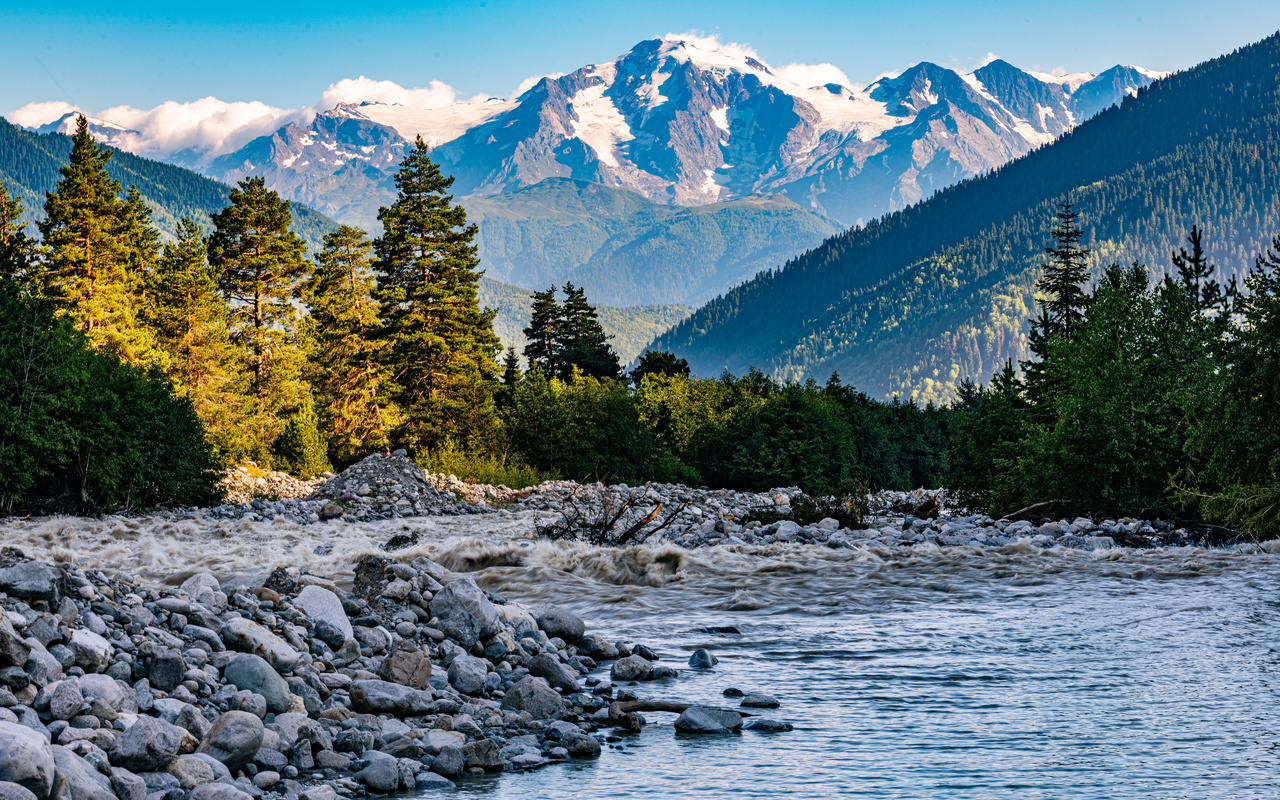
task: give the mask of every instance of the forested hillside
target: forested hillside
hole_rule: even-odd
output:
[[[826,377],[833,372],[875,395],[912,394],[923,399],[946,399],[965,376],[985,381],[1006,358],[1026,355],[1026,327],[1056,202],[1069,194],[1075,203],[1096,273],[1107,263],[1140,261],[1157,274],[1167,272],[1170,252],[1183,242],[1193,223],[1204,229],[1209,257],[1225,275],[1241,274],[1267,239],[1280,229],[1280,34],[1161,81],[1073,130],[1056,142],[988,174],[944,190],[930,200],[832,238],[822,246],[710,302],[654,344],[655,349],[674,349],[702,375],[754,366],[781,378]]]
[[[211,229],[210,215],[226,206],[230,187],[186,169],[115,150],[108,164],[108,173],[125,187],[136,186],[152,211],[153,222],[163,234],[174,238],[180,219],[190,216],[205,230]],[[38,134],[25,131],[0,118],[0,181],[10,193],[23,201],[25,222],[34,222],[42,212],[46,193],[54,189],[59,178],[59,169],[67,163],[72,145],[71,137],[56,133]],[[307,243],[311,252],[318,252],[324,234],[336,228],[336,222],[301,204],[292,207],[293,228]]]

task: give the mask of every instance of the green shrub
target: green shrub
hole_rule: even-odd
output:
[[[319,432],[319,419],[312,400],[309,394],[301,406],[292,416],[273,446],[274,453],[280,465],[297,478],[308,479],[333,469],[327,455],[328,446]]]
[[[469,453],[462,450],[451,440],[447,440],[441,446],[418,460],[418,465],[427,472],[450,475],[465,481],[469,479],[477,483],[492,485],[503,485],[513,489],[521,489],[559,478],[558,473],[541,471],[516,456],[504,456]]]

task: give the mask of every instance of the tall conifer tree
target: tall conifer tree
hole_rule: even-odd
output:
[[[401,442],[418,450],[429,449],[450,438],[475,446],[492,440],[496,427],[493,397],[497,367],[494,359],[501,345],[491,326],[496,313],[479,307],[477,287],[481,273],[475,247],[476,225],[467,223],[465,211],[447,192],[454,179],[444,177],[429,156],[426,144],[419,136],[396,173],[397,200],[378,212],[385,231],[375,242],[378,289],[388,346],[386,361],[391,369],[389,387],[406,419],[397,432]]]
[[[286,424],[286,416],[300,407],[308,391],[301,374],[306,360],[297,340],[297,312],[291,302],[308,270],[303,239],[290,230],[291,218],[290,206],[274,191],[266,189],[263,177],[243,179],[230,193],[228,206],[212,216],[215,228],[207,243],[210,266],[221,272],[220,287],[229,304],[229,323],[232,340],[246,357],[246,391],[253,397],[255,413],[252,434],[255,459],[269,461],[269,449]]]
[[[24,209],[21,199],[17,197],[11,198],[4,186],[0,183],[0,278],[21,279],[26,278],[34,262],[36,251],[36,243],[27,234],[21,219]]]
[[[533,295],[530,325],[523,330],[526,340],[524,354],[530,370],[537,369],[548,379],[562,375],[564,370],[563,354],[564,350],[563,333],[563,311],[555,296],[555,287],[542,292],[535,291]]]
[[[323,250],[317,255],[314,275],[303,285],[303,297],[309,308],[309,321],[315,349],[310,380],[318,405],[318,415],[334,459],[340,463],[352,461],[388,445],[388,430],[394,422],[394,410],[388,408],[382,393],[388,369],[380,360],[386,342],[376,336],[381,326],[376,291],[376,280],[370,268],[371,244],[363,230],[346,225],[325,236]]]
[[[141,358],[148,348],[137,322],[138,265],[154,257],[156,237],[136,191],[129,202],[120,198],[122,187],[105,170],[112,152],[94,143],[84,117],[79,117],[68,165],[61,169],[62,178],[45,201],[46,218],[39,224],[46,256],[40,276],[42,288],[99,349],[109,349],[132,361]]]
[[[567,282],[564,287],[565,301],[561,306],[564,332],[564,368],[570,376],[575,366],[584,374],[592,377],[616,379],[620,377],[620,367],[617,355],[609,345],[609,337],[600,325],[596,309],[588,303],[583,289]]]

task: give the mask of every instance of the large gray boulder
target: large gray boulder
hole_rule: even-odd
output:
[[[566,693],[575,693],[581,690],[578,680],[578,673],[562,663],[553,655],[547,652],[542,652],[531,659],[528,665],[529,673],[534,676],[544,678],[554,688],[560,689]]]
[[[538,627],[550,637],[558,637],[569,643],[576,643],[585,633],[585,624],[580,618],[557,606],[550,604],[546,604],[532,608]]]
[[[469,649],[479,641],[500,632],[502,628],[498,613],[470,576],[464,576],[451,581],[430,601],[430,611],[438,620],[438,628],[464,648]]]
[[[57,575],[52,567],[37,561],[26,561],[0,569],[0,591],[16,597],[48,600],[52,600],[57,592]]]
[[[0,800],[37,800],[36,795],[26,788],[18,784],[6,781],[0,781]]]
[[[211,756],[225,765],[233,773],[242,769],[253,759],[254,755],[262,745],[264,734],[263,722],[256,716],[248,712],[234,710],[222,713],[203,739],[197,752]]]
[[[262,658],[256,655],[242,655],[232,660],[223,673],[226,681],[234,685],[237,689],[249,691],[260,695],[266,700],[267,710],[273,713],[285,713],[292,703],[292,694],[285,679]]]
[[[647,680],[653,674],[653,665],[649,660],[637,655],[632,655],[616,660],[611,669],[610,675],[612,681],[639,680]]]
[[[418,689],[427,689],[433,668],[428,654],[411,640],[400,640],[389,655],[385,657],[377,672],[378,676],[384,680]]]
[[[448,679],[451,686],[460,693],[470,695],[479,694],[484,688],[488,672],[488,665],[483,659],[464,654],[455,656],[448,670]]]
[[[359,780],[372,792],[383,794],[395,792],[399,786],[400,781],[398,763],[394,757],[384,757],[372,757],[368,766],[356,773],[355,777]],[[368,756],[374,756],[371,751]],[[378,753],[378,756],[386,755]]]
[[[0,611],[0,667],[11,666],[23,667],[30,655],[30,648],[19,635],[4,613]]]
[[[110,663],[114,650],[111,644],[103,637],[86,629],[75,629],[71,633],[68,645],[74,656],[74,664],[79,666],[87,673],[99,673],[104,671]]]
[[[116,797],[120,800],[146,800],[147,788],[144,780],[131,772],[119,767],[112,767],[110,777],[111,784]]]
[[[189,578],[179,587],[179,591],[184,594],[193,602],[198,603],[217,613],[224,611],[227,606],[227,595],[221,591],[220,584],[214,576],[208,573],[199,573]]]
[[[176,758],[166,767],[166,771],[178,779],[181,787],[185,790],[190,790],[200,785],[211,783],[216,777],[213,768],[203,760],[194,755],[184,755]]]
[[[54,720],[68,720],[75,716],[79,715],[84,704],[84,698],[77,680],[71,679],[61,681],[55,686],[50,694],[49,713]]]
[[[230,649],[252,654],[262,658],[282,674],[290,674],[299,661],[299,655],[288,643],[263,626],[242,617],[236,617],[224,623],[221,632],[224,643]]]
[[[353,629],[339,597],[331,591],[320,586],[310,585],[303,588],[292,603],[314,622],[325,621],[337,628],[345,638],[352,638]]]
[[[434,713],[435,705],[431,694],[405,686],[380,680],[362,680],[353,682],[349,688],[352,707],[357,713],[390,714],[397,717],[416,716]]]
[[[184,739],[185,732],[180,728],[157,718],[140,716],[117,740],[111,754],[111,764],[136,772],[151,772],[164,769],[177,755]]]
[[[80,691],[86,702],[98,704],[117,714],[134,714],[138,712],[137,695],[131,687],[105,674],[87,674],[78,679]]]
[[[197,787],[190,792],[187,800],[253,800],[252,796],[234,786],[222,783],[209,783]]]
[[[508,690],[503,700],[503,707],[519,711],[526,711],[535,719],[542,720],[549,719],[564,711],[565,707],[563,699],[544,679],[526,675]]]
[[[42,800],[48,797],[53,788],[56,770],[51,747],[44,737],[30,728],[14,723],[0,722],[0,781],[18,784],[30,791]]]
[[[706,734],[721,734],[735,732],[741,729],[743,722],[741,715],[736,712],[726,710],[694,706],[687,709],[678,716],[675,722],[675,727],[677,731],[685,733]]]
[[[52,750],[56,770],[55,785],[50,796],[51,800],[117,800],[109,778],[101,773],[90,763],[64,746],[52,745]]]

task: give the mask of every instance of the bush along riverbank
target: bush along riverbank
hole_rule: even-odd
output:
[[[194,574],[178,587],[149,587],[68,564],[46,565],[6,548],[0,561],[0,798],[223,800],[285,796],[319,800],[451,786],[462,775],[535,768],[576,758],[598,758],[614,729],[639,730],[642,710],[676,712],[676,731],[695,734],[738,731],[753,711],[638,700],[623,686],[677,675],[643,644],[607,641],[574,615],[552,605],[526,607],[481,590],[469,576],[455,576],[424,557],[407,564],[367,555],[356,564],[353,590],[345,591],[324,578],[279,568],[260,586],[222,585],[209,573]],[[762,730],[788,729],[784,722],[754,720]],[[743,698],[743,708],[758,707],[759,698]],[[610,663],[610,678],[592,676]]]

